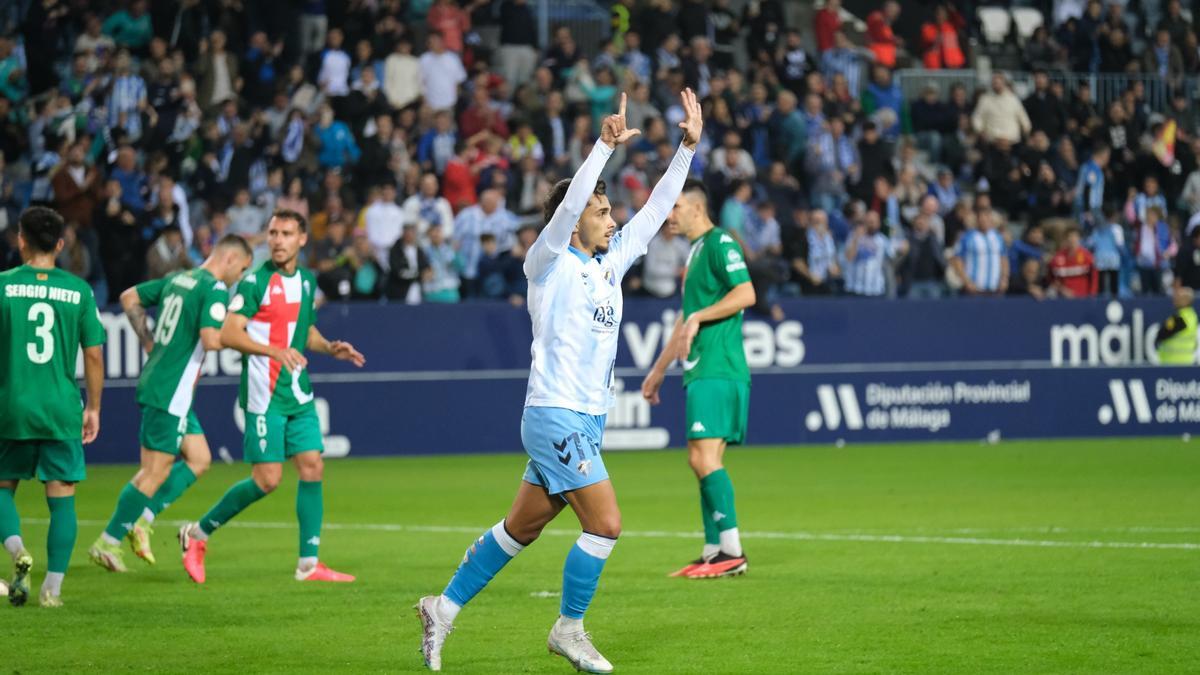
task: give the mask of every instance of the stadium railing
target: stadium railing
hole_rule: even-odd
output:
[[[1169,82],[1160,76],[1152,74],[1098,74],[1075,72],[1051,71],[1049,75],[1052,81],[1063,83],[1066,91],[1069,96],[1083,83],[1089,86],[1094,103],[1103,110],[1137,82],[1144,84],[1147,104],[1155,111],[1167,110],[1173,91]],[[969,92],[978,87],[986,88],[993,71],[981,69],[939,70],[914,69],[896,70],[896,77],[906,101],[917,100],[925,87],[931,84],[937,87],[944,97],[954,84],[963,84]],[[1002,71],[1011,79],[1016,95],[1023,97],[1033,89],[1033,73],[1029,71]],[[1196,102],[1200,97],[1200,75],[1182,78],[1180,87],[1191,102]]]

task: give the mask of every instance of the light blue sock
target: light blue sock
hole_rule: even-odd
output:
[[[573,619],[581,620],[591,602],[597,588],[599,578],[617,540],[583,532],[568,554],[564,567],[562,599],[560,612],[563,616]]]
[[[460,608],[481,591],[506,564],[525,547],[515,540],[507,531],[502,520],[481,536],[467,550],[461,563],[442,594]]]

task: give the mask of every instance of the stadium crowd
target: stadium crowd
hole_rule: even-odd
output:
[[[1200,110],[1187,94],[1184,78],[1200,71],[1197,29],[1178,0],[1142,0],[1131,13],[1123,2],[1064,0],[1044,4],[1045,24],[1022,46],[1021,59],[1035,77],[1022,98],[1000,71],[979,89],[930,87],[906,100],[896,68],[962,68],[972,63],[977,25],[965,1],[936,6],[911,44],[893,30],[902,6],[890,0],[865,16],[866,34],[857,36],[837,0],[827,0],[804,32],[789,23],[780,0],[617,0],[610,35],[589,46],[568,25],[553,26],[549,44],[539,45],[535,2],[528,0],[318,0],[261,3],[236,0],[17,1],[0,15],[0,269],[16,264],[14,215],[28,203],[51,203],[70,223],[60,264],[90,282],[102,304],[142,279],[198,264],[224,233],[240,234],[264,257],[264,226],[272,210],[287,207],[310,220],[306,264],[316,269],[325,297],[416,303],[487,299],[521,302],[526,289],[520,263],[542,224],[541,203],[550,186],[579,167],[620,91],[629,94],[628,120],[642,137],[610,162],[605,177],[618,224],[641,207],[679,143],[680,90],[690,86],[702,97],[706,132],[692,169],[708,186],[713,220],[741,239],[764,310],[776,296],[840,294],[934,298],[958,293],[1072,297],[1162,293],[1174,282],[1200,289]],[[663,229],[628,282],[631,291],[657,297],[676,296],[690,244]],[[1067,90],[1058,72],[1140,73],[1168,92],[1166,108],[1151,109],[1143,76],[1107,108],[1097,107],[1088,84]]]

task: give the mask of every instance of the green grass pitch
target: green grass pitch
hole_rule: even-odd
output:
[[[1200,446],[1173,439],[1130,440],[734,449],[728,457],[751,569],[745,578],[705,581],[669,579],[666,574],[697,554],[697,485],[680,451],[605,455],[622,504],[625,533],[610,560],[587,621],[599,647],[622,673],[1048,673],[1195,672],[1200,654]],[[360,578],[354,585],[306,585],[295,583],[294,477],[211,539],[206,586],[193,586],[181,569],[170,523],[195,518],[230,485],[248,473],[245,465],[218,466],[165,514],[154,538],[160,564],[150,569],[130,555],[133,572],[117,576],[90,565],[85,554],[133,467],[93,467],[79,494],[80,532],[60,611],[0,606],[0,670],[7,672],[411,672],[421,670],[418,623],[410,607],[420,595],[439,592],[474,536],[504,515],[524,466],[522,455],[342,460],[327,463],[323,560]],[[521,555],[463,612],[444,652],[444,671],[466,673],[571,672],[565,660],[546,654],[545,636],[557,613],[562,563],[578,525],[566,511],[542,539]],[[40,564],[44,560],[45,508],[40,486],[26,483],[18,495],[27,541]]]

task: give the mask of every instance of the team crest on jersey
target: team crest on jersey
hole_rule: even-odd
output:
[[[245,303],[245,300],[242,294],[237,294],[230,303],[228,309],[233,312],[237,312],[243,308]]]
[[[604,278],[611,286],[615,286],[615,275],[611,269],[605,269],[604,274]]]
[[[215,303],[210,308],[210,315],[214,321],[218,321],[219,322],[224,320],[226,316],[226,309],[224,305],[220,303]]]
[[[273,286],[271,292],[274,295],[283,294],[284,290],[282,286]]]
[[[727,257],[730,263],[740,262],[742,258],[738,251],[733,249],[730,249],[727,254]]]
[[[310,284],[308,280],[304,280],[302,286],[303,284],[304,293],[307,295],[311,294],[310,289]]]

